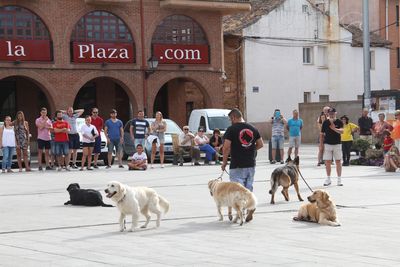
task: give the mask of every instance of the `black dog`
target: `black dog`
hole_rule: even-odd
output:
[[[63,204],[66,205],[70,205],[68,204],[74,205],[93,206],[112,207],[114,206],[106,204],[103,201],[102,196],[100,192],[92,189],[80,189],[80,187],[78,183],[72,183],[67,187],[67,191],[68,191],[70,196],[70,200]]]

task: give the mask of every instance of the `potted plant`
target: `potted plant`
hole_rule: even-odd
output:
[[[358,138],[360,139],[357,139],[353,142],[352,147],[353,150],[356,150],[360,152],[360,156],[363,157],[367,156],[366,155],[365,151],[371,147],[370,143],[366,140],[362,139]]]

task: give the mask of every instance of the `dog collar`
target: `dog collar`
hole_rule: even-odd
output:
[[[122,198],[117,202],[118,204],[122,202],[124,199],[126,195],[125,193],[123,197],[124,198]]]

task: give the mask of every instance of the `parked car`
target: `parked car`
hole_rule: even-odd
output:
[[[108,165],[108,154],[107,143],[107,139],[105,135],[103,129],[100,134],[101,138],[101,152],[99,156],[99,160],[103,160],[104,164],[107,165]],[[79,131],[80,143],[80,147],[77,151],[78,155],[76,159],[81,160],[82,156],[82,135]],[[77,118],[76,123],[77,121],[77,127],[78,131],[85,122],[85,119],[83,118]],[[112,159],[112,163],[110,164],[113,164],[115,155],[113,154]]]
[[[164,149],[165,161],[173,161],[174,157],[173,148],[172,135],[175,134],[179,136],[183,132],[179,126],[172,120],[168,119],[164,119],[167,124],[167,129],[165,133],[165,140]],[[123,149],[125,158],[131,157],[135,152],[135,147],[130,135],[130,130],[131,120],[125,125],[124,132],[124,140]],[[151,144],[147,142],[145,144],[145,151],[147,156],[150,163],[151,149]],[[152,118],[146,118],[150,125],[156,119]],[[159,158],[159,151],[157,148],[156,159],[157,161]]]
[[[189,119],[189,124],[188,122],[189,127],[192,132],[197,132],[200,126],[205,129],[205,133],[209,136],[213,134],[213,130],[216,128],[220,129],[222,136],[230,125],[231,127],[231,122],[229,119],[228,115],[230,111],[229,109],[196,109],[191,112]]]
[[[12,163],[12,168],[14,168],[18,166],[16,151],[13,156]],[[28,146],[28,151],[27,149],[29,164],[31,161],[31,159],[30,146]],[[1,148],[0,151],[0,167],[1,165],[1,164],[3,160],[3,153]],[[0,127],[3,127],[4,123],[2,120],[0,123]]]

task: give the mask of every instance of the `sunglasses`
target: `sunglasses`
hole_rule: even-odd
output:
[[[189,131],[189,129],[184,129],[184,131]]]

